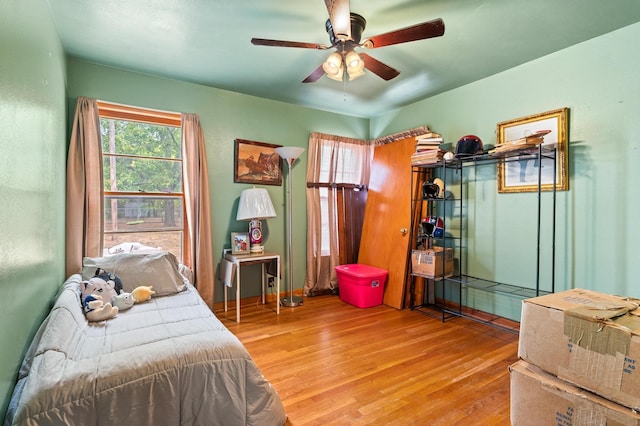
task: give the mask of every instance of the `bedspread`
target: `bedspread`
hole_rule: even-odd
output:
[[[157,297],[133,307],[104,322],[90,323],[84,318],[79,301],[81,275],[73,275],[66,281],[50,313],[38,331],[23,363],[4,424],[146,425],[283,425],[287,419],[284,408],[276,391],[262,374],[242,344],[211,312],[192,285],[176,295]]]

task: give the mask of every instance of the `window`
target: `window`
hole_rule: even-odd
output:
[[[181,114],[170,113],[98,102],[101,132],[104,185],[104,254],[112,254],[148,248],[160,248],[172,252],[182,262],[185,222],[182,170]]]
[[[369,157],[363,154],[363,145],[359,145],[350,143],[338,143],[326,140],[321,142],[321,161],[319,177],[319,183],[329,184],[338,188],[345,185],[360,185],[362,181],[362,177],[365,169],[364,162],[369,161]],[[332,214],[336,215],[336,212],[330,213],[328,196],[329,192],[327,187],[319,187],[322,230],[321,256],[328,256],[330,253],[330,240],[331,236],[329,224],[329,215]],[[334,238],[339,238],[335,234]]]

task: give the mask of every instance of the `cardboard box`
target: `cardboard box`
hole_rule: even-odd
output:
[[[640,415],[629,409],[565,382],[535,366],[521,360],[510,366],[510,419],[512,425],[523,426],[557,425],[562,426],[604,425],[640,426]]]
[[[435,247],[425,250],[412,250],[412,273],[421,275],[430,278],[441,278],[443,275],[443,265],[444,267],[444,276],[451,276],[453,273],[453,249],[449,248],[444,249],[441,247]],[[443,264],[443,253],[446,261]]]
[[[335,267],[338,280],[340,300],[360,308],[366,308],[381,305],[383,301],[384,286],[388,273],[386,270],[362,264],[349,264]]]
[[[575,289],[524,300],[520,328],[518,353],[520,358],[560,378],[632,409],[640,410],[640,321],[639,300],[616,296],[580,289]]]

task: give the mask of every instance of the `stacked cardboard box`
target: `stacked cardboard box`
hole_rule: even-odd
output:
[[[518,353],[521,360],[511,367],[511,424],[531,424],[535,418],[539,424],[577,425],[582,424],[603,424],[640,425],[640,357],[640,300],[606,294],[580,289],[566,291],[525,300],[523,304]],[[531,406],[535,402],[538,407],[533,412]],[[588,416],[594,421],[583,423]]]
[[[451,248],[434,247],[424,250],[412,250],[412,273],[419,274],[431,279],[451,276],[453,273],[453,249]],[[443,271],[443,265],[444,267],[444,274]]]
[[[629,409],[564,381],[535,366],[524,361],[519,361],[510,367],[511,381],[511,424],[517,426],[529,426],[552,425],[564,426],[601,425],[617,425],[640,426],[640,415]]]

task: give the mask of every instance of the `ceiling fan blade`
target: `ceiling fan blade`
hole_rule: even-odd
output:
[[[325,73],[322,64],[317,68],[308,76],[301,82],[303,83],[311,83],[315,82],[321,78]]]
[[[325,0],[326,7],[329,15],[329,19],[333,28],[333,31],[337,39],[344,41],[345,40],[351,40],[351,29],[350,6],[349,0]]]
[[[330,47],[322,44],[288,41],[267,39],[257,38],[252,38],[250,42],[254,45],[264,46],[287,47],[303,48],[325,50]]]
[[[369,38],[362,43],[362,46],[369,49],[425,39],[442,36],[446,30],[442,19],[435,19],[430,21],[379,35]]]
[[[370,56],[365,53],[359,53],[359,55],[364,62],[365,68],[387,81],[397,77],[400,73],[399,71],[385,64]]]

